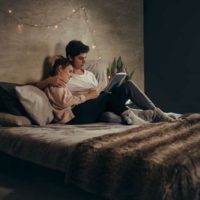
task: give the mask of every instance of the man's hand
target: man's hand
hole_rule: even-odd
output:
[[[61,76],[57,75],[56,76],[52,76],[47,79],[48,81],[48,85],[50,85],[58,87],[65,87],[67,82],[64,81]]]
[[[58,87],[64,87],[66,86],[66,82],[63,80],[61,76],[57,75],[55,76],[51,76],[44,80],[42,80],[36,83],[34,83],[34,85],[42,90],[49,86],[50,85]]]

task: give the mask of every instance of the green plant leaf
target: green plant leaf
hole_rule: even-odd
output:
[[[129,78],[129,80],[132,79],[132,78],[134,74],[134,70],[130,73]]]
[[[126,75],[126,80],[131,80],[134,74],[134,70],[132,70],[129,74],[129,72],[125,65],[124,64],[123,60],[122,62],[122,58],[120,55],[116,61],[116,58],[114,58],[114,59],[110,67],[110,68],[107,69],[107,75],[112,77],[118,72],[126,72],[127,76]]]
[[[119,56],[117,60],[117,72],[122,72],[123,70],[123,64],[121,56]]]
[[[116,59],[115,57],[111,66],[110,75],[113,76],[116,74],[117,71],[116,64],[117,66]]]

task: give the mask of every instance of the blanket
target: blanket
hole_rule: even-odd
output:
[[[123,131],[117,134],[111,134],[86,140],[77,145],[72,154],[68,171],[66,174],[66,182],[75,184],[85,190],[115,200],[176,200],[194,200],[199,199],[200,191],[200,114],[190,114],[184,116],[175,122],[171,123],[164,122],[160,123],[150,124]]]
[[[35,125],[24,127],[0,127],[0,151],[15,157],[46,167],[64,172],[65,172],[68,167],[71,154],[76,145],[82,142],[91,138],[97,137],[113,133],[117,134],[122,131],[131,129],[135,126],[125,126],[118,124],[98,123],[93,124],[75,125],[70,125],[50,124],[46,126],[33,126]]]

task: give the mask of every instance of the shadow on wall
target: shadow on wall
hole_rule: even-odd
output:
[[[52,57],[48,56],[44,59],[43,66],[42,75],[41,80],[45,79],[49,77],[51,73],[52,63],[51,62],[51,58]]]
[[[53,65],[54,64],[57,57],[56,56],[56,55],[63,56],[63,53],[65,49],[65,45],[62,43],[60,42],[56,44],[55,48],[54,55],[50,56],[47,56],[44,60],[43,64],[43,68],[42,73],[41,80],[48,78],[51,74],[51,70]]]

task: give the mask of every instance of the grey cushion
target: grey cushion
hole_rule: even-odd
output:
[[[101,122],[112,123],[122,123],[122,119],[121,116],[118,115],[112,112],[106,112],[102,113],[100,120]]]
[[[27,117],[23,116],[19,116],[6,113],[0,113],[0,124],[4,126],[26,126],[31,125],[31,122]]]
[[[45,93],[41,90],[34,86],[28,85],[24,86],[17,86],[16,88],[16,92],[20,102],[24,107],[26,111],[32,120],[33,120],[39,125],[45,125],[50,123],[53,119],[53,111],[48,99]]]

